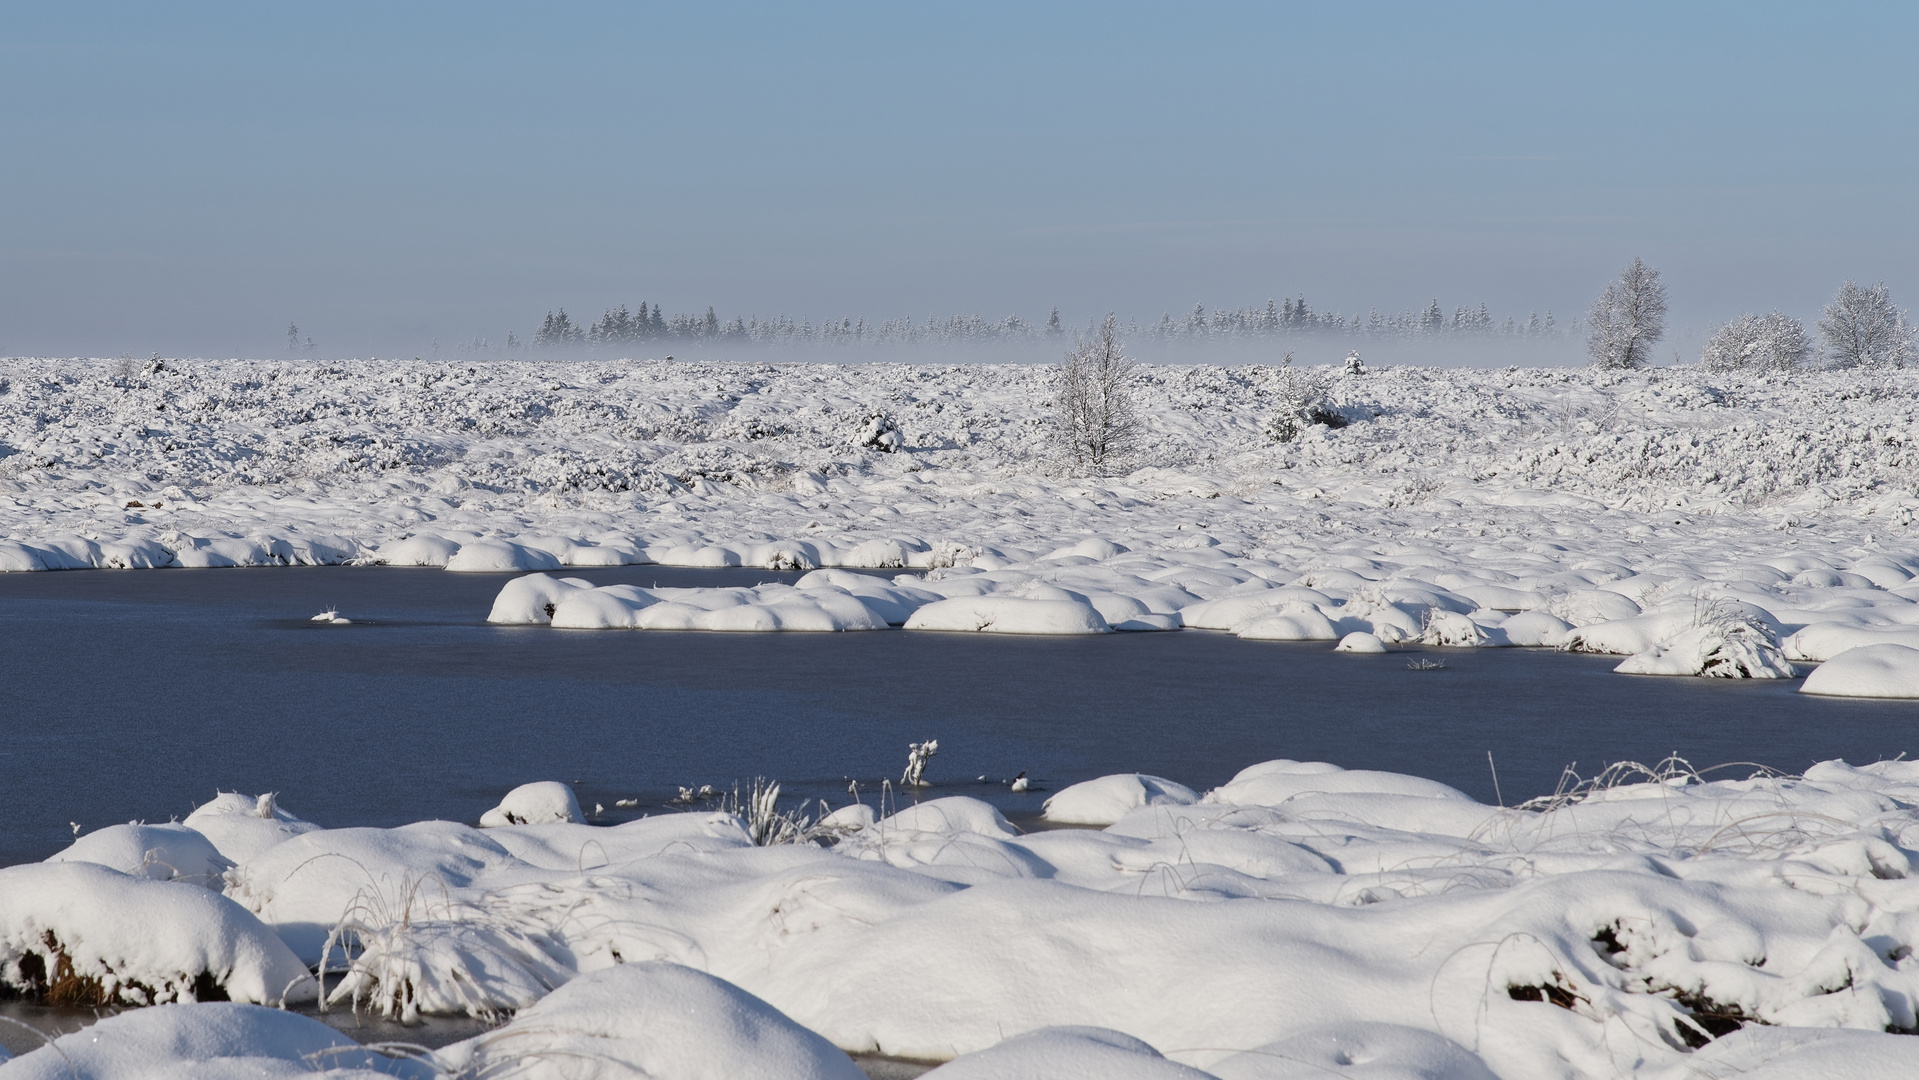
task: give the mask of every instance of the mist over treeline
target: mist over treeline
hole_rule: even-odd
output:
[[[692,359],[774,359],[835,361],[904,360],[919,362],[1050,362],[1092,325],[1065,321],[1056,307],[1037,320],[1015,314],[996,319],[975,315],[875,320],[851,316],[823,319],[738,315],[722,318],[715,309],[668,314],[662,306],[644,301],[605,309],[596,317],[575,315],[563,306],[548,310],[530,333],[509,330],[500,338],[477,337],[451,344],[434,339],[420,355],[424,358],[516,359],[623,356]],[[1335,362],[1359,347],[1380,361],[1444,364],[1576,363],[1578,323],[1560,323],[1551,311],[1497,317],[1483,304],[1444,309],[1436,299],[1418,311],[1347,313],[1318,310],[1302,296],[1239,308],[1196,306],[1182,314],[1121,321],[1120,331],[1130,351],[1146,362],[1273,363],[1291,352],[1302,362]],[[288,325],[284,354],[290,357],[332,355],[336,352],[297,325]]]

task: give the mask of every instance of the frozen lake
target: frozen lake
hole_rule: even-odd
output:
[[[1443,650],[1444,670],[1408,671],[1409,654],[1338,656],[1325,645],[1261,643],[1203,631],[1054,639],[894,632],[838,634],[716,634],[487,627],[482,620],[506,575],[460,575],[432,569],[321,568],[0,574],[0,668],[6,735],[0,756],[15,824],[0,840],[0,865],[41,858],[66,845],[72,828],[183,816],[218,790],[275,791],[293,812],[327,826],[395,825],[436,816],[472,822],[513,785],[542,778],[574,782],[583,805],[606,804],[605,820],[665,811],[677,787],[780,779],[788,795],[844,800],[850,778],[872,796],[883,778],[898,779],[908,742],[937,737],[933,793],[979,795],[1020,821],[1036,813],[1047,790],[1106,773],[1145,770],[1205,788],[1252,762],[1286,756],[1432,777],[1491,802],[1490,749],[1506,801],[1549,792],[1568,762],[1587,774],[1616,759],[1654,760],[1674,751],[1701,765],[1750,760],[1793,772],[1832,756],[1861,763],[1912,751],[1919,704],[1804,698],[1793,683],[1615,676],[1616,659],[1530,650]],[[698,570],[643,566],[568,572],[599,584],[740,585],[798,577],[759,570]],[[1017,796],[1003,782],[1023,769],[1044,789]],[[307,617],[332,606],[357,623],[319,626]]]

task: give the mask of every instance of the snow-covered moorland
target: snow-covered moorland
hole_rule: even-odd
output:
[[[1053,794],[1046,816],[1069,828],[1021,835],[987,803],[961,797],[838,812],[781,828],[700,811],[591,828],[560,783],[512,791],[482,823],[326,830],[263,797],[223,796],[178,824],[103,828],[47,863],[0,869],[0,985],[41,1001],[139,1007],[0,1067],[6,1077],[193,1075],[855,1077],[844,1050],[938,1061],[951,1077],[1424,1078],[1891,1076],[1909,1072],[1919,996],[1919,766],[1825,762],[1801,777],[1705,778],[1677,766],[1625,773],[1519,808],[1490,806],[1418,777],[1274,760],[1204,794],[1152,775],[1108,776]],[[1047,452],[1048,371],[1038,368],[616,363],[458,365],[8,360],[0,381],[0,569],[368,562],[521,573],[503,583],[491,619],[572,628],[1093,633],[1201,628],[1369,651],[1413,638],[1438,646],[1548,645],[1623,654],[1625,672],[1779,677],[1819,660],[1808,690],[1919,695],[1919,542],[1913,539],[1916,375],[1394,369],[1324,380],[1323,424],[1273,424],[1297,405],[1298,377],[1273,368],[1144,368],[1136,391],[1147,449],[1121,478],[1065,478]],[[274,1005],[321,1001],[409,1018],[460,1013],[503,1021],[494,1031],[430,1054],[378,1054]],[[791,585],[689,590],[592,587],[563,568],[644,562],[811,570]],[[917,569],[889,581],[841,567]]]
[[[1904,696],[1919,692],[1919,625],[1915,402],[1919,373],[1771,374],[1393,368],[1364,375],[1261,367],[1142,367],[1135,392],[1146,438],[1124,477],[1067,478],[1049,449],[1051,370],[1027,366],[797,365],[646,362],[506,363],[9,360],[0,399],[0,570],[372,562],[506,572],[639,563],[800,569],[891,566],[931,571],[893,585],[831,572],[756,590],[581,589],[561,579],[519,581],[502,592],[494,620],[562,626],[739,630],[924,629],[1056,633],[1208,627],[1266,639],[1422,640],[1435,645],[1549,645],[1626,655],[1622,672],[1776,677],[1858,647],[1879,650],[1811,683],[1816,692]],[[1302,383],[1319,392],[1318,423],[1274,423],[1297,410]]]

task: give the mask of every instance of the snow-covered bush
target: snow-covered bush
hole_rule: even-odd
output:
[[[1346,374],[1356,376],[1365,374],[1365,369],[1359,352],[1355,349],[1349,352],[1344,362]]]
[[[927,763],[938,751],[938,740],[928,740],[924,742],[909,744],[909,753],[906,766],[902,777],[902,786],[910,788],[919,788],[929,786],[923,777]]]
[[[1664,336],[1667,296],[1658,272],[1636,258],[1596,299],[1589,314],[1588,350],[1597,368],[1634,369],[1650,366],[1651,348]]]
[[[1717,372],[1741,370],[1790,371],[1804,365],[1811,353],[1812,343],[1802,322],[1778,312],[1765,315],[1747,314],[1730,321],[1717,331],[1701,351],[1700,362],[1706,369]]]
[[[1269,418],[1265,426],[1267,441],[1273,443],[1288,443],[1296,439],[1306,426],[1317,424],[1332,428],[1344,427],[1349,421],[1333,407],[1327,397],[1328,382],[1319,372],[1297,368],[1292,365],[1292,356],[1289,352],[1282,360],[1273,377],[1274,394],[1280,400],[1278,410]],[[1348,371],[1353,371],[1349,360]]]
[[[1143,440],[1143,426],[1132,400],[1134,364],[1124,356],[1114,317],[1109,315],[1093,335],[1075,345],[1055,372],[1051,435],[1057,451],[1069,469],[1103,475],[1118,472],[1131,463]]]
[[[1905,313],[1895,306],[1884,283],[1868,287],[1849,280],[1843,283],[1833,302],[1827,305],[1818,324],[1830,366],[1837,368],[1870,367],[1903,367],[1915,359],[1914,328],[1908,323]]]
[[[894,418],[883,412],[875,411],[867,414],[853,440],[855,446],[874,449],[888,453],[896,452],[905,444],[904,436]]]

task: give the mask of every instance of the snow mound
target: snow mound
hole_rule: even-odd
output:
[[[480,540],[463,545],[447,560],[445,570],[456,572],[491,573],[495,572],[556,570],[562,568],[563,562],[552,553],[521,543],[496,540]]]
[[[1289,611],[1253,618],[1235,627],[1232,632],[1238,637],[1249,640],[1310,641],[1338,640],[1341,635],[1331,622],[1317,610],[1307,607],[1302,610]]]
[[[407,567],[432,567],[445,568],[462,547],[458,542],[432,534],[420,534],[387,542],[378,548],[375,555],[379,562],[392,566]]]
[[[1693,1080],[1704,1077],[1735,1077],[1739,1080],[1853,1080],[1915,1076],[1911,1035],[1874,1031],[1752,1026],[1743,1028],[1699,1050],[1688,1063],[1655,1073],[1656,1080]]]
[[[1417,1028],[1391,1024],[1356,1022],[1310,1029],[1270,1044],[1215,1061],[1207,1067],[1218,1080],[1419,1080],[1498,1080],[1479,1057],[1444,1037]]]
[[[1785,654],[1790,659],[1817,662],[1827,661],[1848,650],[1870,645],[1891,644],[1919,648],[1919,626],[1899,628],[1893,627],[1863,626],[1834,622],[1819,622],[1806,625],[1788,637],[1781,645]]]
[[[1686,628],[1620,663],[1614,670],[1623,674],[1662,675],[1694,675],[1711,677],[1777,679],[1797,677],[1791,663],[1787,661],[1772,630],[1757,622],[1735,617],[1713,620]]]
[[[1019,1078],[1058,1080],[1211,1080],[1210,1074],[1167,1060],[1149,1044],[1118,1031],[1098,1027],[1062,1026],[1045,1028],[1010,1037],[989,1048],[959,1057],[924,1075],[942,1080],[1013,1080]]]
[[[1205,801],[1244,806],[1278,806],[1305,794],[1379,794],[1473,802],[1469,797],[1448,785],[1418,777],[1367,770],[1347,770],[1323,762],[1300,762],[1287,759],[1278,759],[1242,769],[1232,780],[1204,796]]]
[[[333,1080],[434,1080],[438,1073],[426,1063],[388,1057],[360,1046],[352,1038],[308,1016],[249,1004],[207,1003],[187,1005],[169,1004],[111,1015],[6,1064],[7,1080],[238,1080],[243,1077],[265,1080],[307,1080],[317,1076]]]
[[[1494,643],[1494,639],[1483,629],[1465,614],[1432,608],[1429,613],[1419,639],[1422,644],[1433,646],[1456,647],[1481,647]]]
[[[45,860],[49,863],[84,862],[105,866],[136,877],[159,881],[175,880],[217,890],[223,886],[223,873],[234,865],[205,835],[188,826],[179,824],[154,825],[130,824],[107,827],[84,835],[67,848]]]
[[[905,623],[905,629],[1048,635],[1102,634],[1112,632],[1112,628],[1092,605],[1081,601],[1062,599],[1031,599],[991,595],[947,599],[920,607]]]
[[[446,1074],[460,1076],[511,1076],[528,1080],[577,1080],[582,1077],[655,1077],[676,1080],[739,1080],[750,1077],[772,1080],[864,1080],[864,1075],[846,1054],[761,999],[722,979],[673,963],[639,961],[580,976],[494,1031],[440,1050],[434,1060]]]
[[[1508,641],[1512,646],[1557,648],[1561,646],[1572,629],[1571,625],[1563,619],[1544,611],[1533,610],[1520,612],[1500,622],[1498,628],[1505,634]]]
[[[747,588],[643,589],[632,586],[612,586],[578,592],[558,602],[551,617],[552,626],[573,629],[607,629],[611,628],[748,632],[797,631],[825,632],[886,629],[889,622],[860,596],[826,584],[803,589],[777,583]]]
[[[580,578],[554,578],[542,572],[507,581],[496,598],[487,619],[488,623],[514,625],[549,624],[558,605],[576,594],[595,590],[591,582]]]
[[[504,797],[499,805],[482,815],[480,822],[482,828],[560,822],[581,823],[585,820],[576,796],[568,785],[555,781],[544,781],[525,784],[515,788]]]
[[[1824,662],[1809,675],[1800,688],[1801,693],[1836,696],[1884,698],[1919,698],[1919,649],[1899,644],[1886,643],[1855,647],[1844,651]]]
[[[1382,654],[1387,652],[1385,644],[1375,635],[1369,632],[1356,631],[1343,636],[1335,647],[1335,651],[1359,654]]]
[[[254,798],[235,793],[221,793],[212,800],[195,809],[182,823],[209,839],[224,858],[235,864],[247,861],[285,840],[318,830],[320,826],[299,818],[278,805],[276,797],[269,793]]]
[[[31,996],[57,995],[76,1004],[143,1005],[194,1000],[219,993],[234,1001],[263,1004],[312,999],[315,981],[293,952],[251,913],[224,896],[194,885],[134,877],[91,862],[25,864],[0,870],[0,983]]]
[[[1191,788],[1163,778],[1135,773],[1110,775],[1072,785],[1054,794],[1044,802],[1042,810],[1046,820],[1064,824],[1110,826],[1137,808],[1154,805],[1189,805],[1197,802],[1199,797]]]

